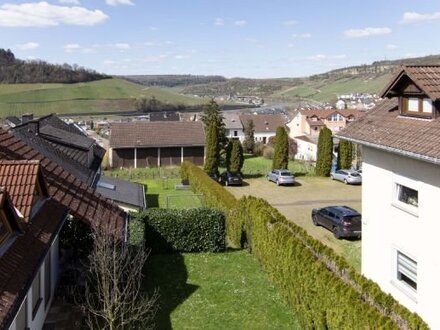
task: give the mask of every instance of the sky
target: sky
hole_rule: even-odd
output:
[[[351,65],[370,64],[374,61],[440,54],[440,44],[437,39],[440,32],[440,0],[372,0],[368,1],[350,0],[307,0],[154,0],[73,0],[21,1],[7,0],[0,2],[0,48],[11,49],[19,59],[39,59],[58,64],[75,64],[104,73],[117,75],[150,74],[176,74],[221,75],[227,77],[272,78],[279,77],[302,77]]]

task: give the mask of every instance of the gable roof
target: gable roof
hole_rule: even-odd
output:
[[[65,123],[55,115],[49,115],[41,118],[29,121],[21,125],[15,127],[12,131],[18,137],[47,157],[55,161],[71,173],[89,185],[93,185],[103,157],[106,151],[101,147],[92,139],[86,136],[78,129],[74,125],[70,125]]]
[[[205,146],[205,136],[202,122],[184,122],[166,121],[162,122],[142,122],[120,123],[112,123],[110,130],[110,141],[109,143],[111,148],[155,147],[170,147],[193,146]]]
[[[240,120],[243,126],[245,126],[249,120],[252,120],[254,124],[254,129],[255,133],[266,133],[271,132],[275,133],[277,128],[280,126],[285,127],[286,119],[285,115],[264,115],[240,114]]]
[[[336,137],[380,149],[417,159],[423,160],[437,164],[440,164],[440,144],[438,141],[440,134],[440,117],[433,120],[422,120],[400,116],[398,109],[398,102],[397,98],[393,98],[384,100],[363,117],[347,126],[347,127],[335,134]]]
[[[49,196],[69,209],[71,214],[76,218],[99,228],[104,228],[117,234],[123,234],[125,229],[126,213],[110,200],[102,196],[80,179],[68,172],[64,167],[42,153],[32,146],[0,128],[0,159],[7,160],[39,160],[42,168],[43,176],[47,184]]]
[[[223,112],[222,114],[223,118],[223,122],[225,125],[225,129],[243,129],[243,126],[240,120],[240,117],[238,113],[232,113],[228,112],[228,113]]]
[[[116,202],[120,202],[134,206],[138,208],[146,208],[146,204],[144,186],[140,184],[105,176],[101,176],[97,184],[96,190],[101,194],[106,197],[111,199]]]
[[[40,169],[40,164],[38,160],[28,160],[10,161],[0,160],[0,186],[7,188],[9,196],[13,204],[20,212],[23,216],[24,220],[28,222],[34,200],[35,194],[38,185],[45,196],[48,197],[48,193]]]
[[[380,94],[381,98],[394,96],[392,92],[393,87],[405,76],[407,76],[429,97],[434,101],[440,99],[440,65],[405,65],[407,66],[402,66],[401,70],[394,75],[394,76],[381,92]]]
[[[350,116],[353,116],[354,118],[358,118],[364,115],[364,112],[360,111],[356,109],[340,109],[342,110],[336,109],[305,109],[303,110],[299,110],[300,114],[309,118],[315,116],[321,119],[326,119],[330,116],[335,113],[339,113],[341,115],[346,118]]]
[[[41,265],[52,243],[61,229],[67,215],[67,208],[50,199],[45,201],[43,205],[33,217],[31,223],[27,225],[23,233],[15,236],[12,240],[11,244],[0,258],[0,328],[5,329],[9,328],[35,277],[36,273]],[[14,213],[13,206],[3,202],[0,202],[0,208],[10,214]],[[0,199],[3,201],[5,193],[1,192]]]

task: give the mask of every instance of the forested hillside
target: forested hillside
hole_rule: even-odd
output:
[[[130,81],[147,86],[173,87],[182,86],[197,85],[202,84],[217,83],[226,82],[226,78],[222,76],[215,76],[193,75],[131,75],[122,77]]]
[[[59,65],[50,64],[40,60],[24,61],[16,58],[14,54],[9,50],[0,49],[0,83],[6,84],[29,83],[69,83],[86,82],[110,78],[110,77],[82,67],[67,64]]]

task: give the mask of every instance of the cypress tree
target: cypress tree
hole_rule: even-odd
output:
[[[243,142],[243,147],[245,152],[249,153],[253,153],[255,145],[254,132],[255,131],[254,126],[253,120],[247,120],[247,121],[244,125],[244,132],[245,138]]]
[[[316,163],[315,174],[319,176],[329,176],[330,174],[332,163],[332,158],[333,156],[332,151],[333,147],[332,134],[331,130],[326,127],[320,131],[318,142],[317,162]]]
[[[347,169],[351,168],[353,159],[353,147],[352,143],[346,140],[340,140],[339,144],[338,153],[337,165],[338,169]]]
[[[272,169],[287,169],[288,165],[289,153],[289,145],[288,136],[286,131],[284,127],[281,126],[277,128],[275,139],[275,143],[273,160]]]
[[[241,173],[242,166],[244,161],[243,150],[242,146],[239,140],[233,140],[232,143],[230,161],[230,166],[228,170],[232,172],[236,172]]]
[[[228,141],[226,137],[225,129],[223,121],[223,117],[221,113],[220,109],[217,103],[213,99],[204,106],[203,113],[201,119],[204,124],[205,128],[209,126],[210,124],[214,124],[217,132],[219,146],[219,150],[222,150],[227,145]]]
[[[214,121],[207,126],[205,130],[206,142],[206,157],[204,167],[204,171],[209,174],[213,174],[214,173],[218,174],[219,156],[219,146],[218,141],[217,128]]]

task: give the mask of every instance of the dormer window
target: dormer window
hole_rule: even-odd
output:
[[[424,97],[415,97],[409,96],[411,97],[402,97],[401,106],[401,114],[405,115],[420,116],[425,117],[432,118],[433,112],[433,104],[431,99]]]

